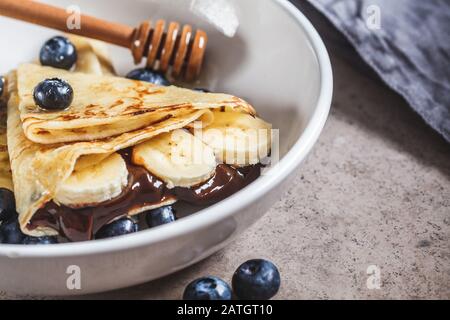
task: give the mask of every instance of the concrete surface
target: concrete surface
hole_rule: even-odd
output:
[[[215,275],[228,280],[238,265],[250,258],[267,258],[276,263],[282,273],[282,287],[276,299],[351,299],[450,298],[450,147],[409,109],[403,100],[364,72],[354,70],[352,64],[332,56],[335,75],[335,97],[330,117],[322,136],[307,160],[298,171],[295,183],[280,201],[256,224],[227,248],[191,268],[157,281],[127,289],[89,296],[83,298],[142,299],[180,299],[186,284],[195,278],[206,275]],[[381,289],[367,289],[367,267],[374,265],[380,269]],[[21,298],[2,293],[0,298]]]

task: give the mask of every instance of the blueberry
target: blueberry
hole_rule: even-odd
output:
[[[256,259],[254,260],[250,260],[242,264],[235,272],[232,279],[232,284],[233,290],[237,297],[244,300],[267,300],[273,297],[278,292],[280,285],[280,275],[278,270],[272,262],[261,259]]]
[[[40,107],[47,110],[63,110],[69,107],[72,102],[73,98],[73,90],[69,83],[63,80],[57,78],[53,78],[44,80],[37,85],[34,90],[33,95],[35,103]]]
[[[172,206],[169,205],[152,210],[148,211],[146,215],[146,220],[149,227],[154,227],[169,223],[175,221],[175,212]]]
[[[127,218],[123,218],[118,220],[114,221],[109,224],[104,226],[98,231],[96,235],[96,239],[100,239],[113,237],[127,234],[139,231],[136,223],[132,220]]]
[[[42,65],[49,66],[57,68],[69,70],[75,63],[77,59],[77,52],[75,47],[67,38],[60,36],[56,36],[46,41],[40,51],[40,61]]]
[[[0,76],[0,99],[2,95],[4,90],[5,82],[5,78],[2,76]]]
[[[0,188],[0,222],[9,220],[15,216],[16,216],[15,205],[15,200],[13,192],[9,190],[4,188]]]
[[[11,244],[21,244],[25,236],[20,229],[19,223],[16,217],[15,218],[8,221],[4,223],[0,226],[0,233],[2,234],[3,240],[2,238],[2,243]]]
[[[126,78],[143,81],[149,82],[159,86],[169,86],[171,85],[169,81],[167,80],[163,74],[156,72],[146,68],[140,68],[130,71],[126,76]]]
[[[27,245],[46,244],[54,244],[58,243],[57,238],[53,236],[46,236],[38,237],[26,236],[22,241],[23,244]]]
[[[194,282],[189,283],[184,292],[183,297],[184,300],[231,300],[232,295],[230,286],[225,282],[219,278],[215,277],[205,277],[192,281]]]
[[[201,92],[206,93],[210,93],[211,91],[207,89],[201,88],[195,88],[192,90]]]

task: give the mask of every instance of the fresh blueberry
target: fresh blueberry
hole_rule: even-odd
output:
[[[205,277],[192,281],[194,282],[189,283],[184,292],[183,297],[184,300],[231,300],[232,294],[230,286],[225,282],[219,278],[215,277]]]
[[[53,236],[47,236],[37,237],[27,236],[23,239],[22,243],[26,245],[48,244],[54,244],[58,243],[57,238]]]
[[[57,36],[47,40],[41,49],[40,54],[40,61],[42,65],[49,66],[57,68],[69,70],[73,66],[77,60],[77,52],[75,46],[66,38],[61,36]]]
[[[273,297],[278,292],[280,285],[280,275],[278,270],[272,262],[261,259],[256,259],[254,260],[250,260],[242,264],[235,272],[232,279],[232,284],[233,290],[237,297],[244,300],[267,300]]]
[[[4,223],[0,226],[0,232],[3,236],[2,243],[11,244],[21,244],[25,236],[20,229],[19,223],[16,217]]]
[[[152,210],[148,211],[146,215],[146,220],[149,227],[154,227],[169,223],[175,221],[175,212],[172,206],[169,205]]]
[[[0,222],[9,220],[15,216],[16,216],[15,205],[15,200],[13,192],[5,188],[0,188]]]
[[[206,93],[210,93],[211,91],[207,89],[201,88],[195,88],[192,90],[201,92]]]
[[[2,95],[4,90],[5,82],[5,78],[2,76],[0,76],[0,99]]]
[[[171,85],[169,81],[167,80],[163,74],[156,72],[146,68],[139,68],[129,72],[126,76],[126,78],[143,81],[149,82],[159,86],[169,86]]]
[[[124,218],[114,221],[109,224],[104,226],[98,231],[96,235],[96,239],[100,239],[113,237],[132,233],[138,231],[138,225],[132,220],[127,218]]]
[[[50,110],[63,110],[69,107],[72,102],[73,98],[73,90],[69,83],[63,80],[57,78],[53,78],[44,80],[37,85],[34,90],[33,94],[34,100],[37,105],[43,109]]]

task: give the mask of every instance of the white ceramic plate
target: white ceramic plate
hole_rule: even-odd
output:
[[[332,73],[328,54],[318,34],[308,20],[287,0],[231,0],[113,1],[109,0],[83,1],[54,1],[60,6],[78,4],[82,12],[114,21],[136,25],[143,20],[163,18],[192,24],[207,31],[209,38],[207,57],[202,77],[196,86],[209,88],[214,91],[233,93],[250,101],[262,116],[280,130],[280,162],[265,175],[240,192],[217,204],[168,225],[112,239],[46,246],[0,245],[0,290],[25,294],[58,295],[84,294],[115,289],[146,282],[182,269],[204,258],[223,247],[265,213],[289,186],[295,171],[315,143],[326,121],[332,97]],[[23,62],[36,59],[42,43],[57,32],[0,17],[0,38],[3,44],[0,53],[0,73],[4,73]],[[226,15],[224,27],[231,29],[239,22],[237,32],[233,38],[226,37],[213,26],[199,13],[199,8],[209,3],[215,6],[227,5],[227,9],[219,8],[215,16],[216,22]],[[121,75],[133,67],[130,53],[124,49],[112,47],[112,58]],[[81,289],[68,289],[67,284],[69,265],[81,271]]]

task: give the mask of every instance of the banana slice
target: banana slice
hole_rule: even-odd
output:
[[[110,156],[111,156],[112,153],[107,153],[103,154],[94,154],[84,155],[79,158],[78,159],[75,165],[74,170],[76,171],[80,171],[88,167],[98,164]]]
[[[271,148],[271,125],[259,118],[243,113],[227,111],[213,111],[214,121],[203,130],[201,139],[204,143],[213,148],[217,159],[224,163],[239,166],[243,166],[260,163],[263,158],[268,156]]]
[[[200,183],[210,178],[214,173],[217,165],[213,150],[207,146],[200,140],[187,131],[182,129],[178,129],[168,133],[164,133],[133,148],[132,162],[138,165],[142,165],[153,174],[163,180],[166,184],[168,188],[178,187],[189,187]]]
[[[93,165],[84,167],[79,170],[75,170],[71,175],[61,186],[56,192],[55,201],[71,207],[80,207],[100,203],[111,199],[119,195],[128,182],[128,171],[124,160],[118,153],[114,153],[105,159]]]

